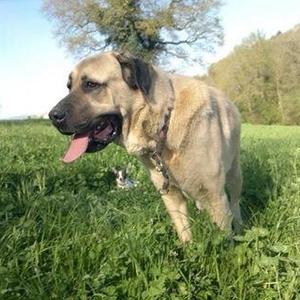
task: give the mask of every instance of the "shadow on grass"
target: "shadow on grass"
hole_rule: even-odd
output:
[[[275,192],[275,185],[272,176],[270,168],[265,160],[258,159],[255,152],[245,151],[242,154],[241,163],[242,161],[243,182],[243,186],[241,198],[241,207],[243,219],[246,226],[251,226],[253,222],[253,216],[254,216],[263,212],[267,206],[270,199]]]
[[[45,175],[46,171],[42,173],[38,172],[21,173],[13,172],[9,172],[1,175],[0,181],[0,185],[4,191],[14,195],[17,191],[26,192],[32,192],[37,191],[41,188],[40,184],[44,185],[44,194],[46,195],[53,194],[61,190],[68,191],[75,193],[82,188],[86,190],[95,191],[100,191],[106,193],[110,190],[115,187],[116,183],[114,174],[112,172],[108,171],[103,172],[94,176],[86,170],[81,170],[79,173],[71,174],[68,172],[62,172],[55,174]],[[44,178],[39,180],[39,175],[44,174]]]
[[[0,228],[18,223],[20,219],[30,214],[32,219],[39,220],[44,218],[49,219],[49,211],[54,217],[61,214],[67,216],[71,212],[78,218],[85,220],[91,211],[97,212],[101,215],[112,198],[110,192],[115,186],[115,178],[111,172],[104,172],[96,178],[91,178],[91,174],[85,172],[73,175],[60,173],[56,175],[52,174],[45,176],[44,181],[38,182],[36,173],[27,174],[14,172],[9,172],[1,175],[0,180]]]

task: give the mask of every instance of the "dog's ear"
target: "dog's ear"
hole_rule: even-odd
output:
[[[135,57],[127,52],[122,52],[117,54],[116,53],[116,57],[119,62],[121,66],[123,79],[127,83],[130,88],[135,89],[140,89],[144,95],[148,96],[150,91],[151,85],[151,66],[147,63],[140,59]]]

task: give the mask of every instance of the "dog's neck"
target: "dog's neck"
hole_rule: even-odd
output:
[[[147,98],[140,92],[140,97],[143,97],[142,105],[133,113],[126,129],[122,143],[128,152],[138,156],[143,155],[148,152],[156,151],[158,145],[162,145],[162,140],[167,140],[167,134],[171,112],[173,108],[174,94],[171,81],[165,72],[163,76],[156,77],[152,88]]]
[[[149,97],[149,117],[144,121],[143,125],[144,133],[157,142],[167,138],[167,134],[171,112],[173,110],[174,102],[174,92],[172,82],[167,74],[161,70],[158,72],[163,75],[154,79],[154,83],[151,90]]]

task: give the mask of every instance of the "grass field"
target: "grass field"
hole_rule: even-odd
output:
[[[191,219],[194,241],[186,247],[182,247],[177,239],[159,196],[152,186],[142,166],[134,158],[130,157],[121,149],[112,145],[102,152],[85,156],[74,164],[65,166],[59,160],[67,146],[67,138],[61,135],[46,122],[0,123],[0,299],[193,299],[300,299],[300,127],[262,126],[243,125],[242,158],[244,184],[241,204],[245,222],[245,234],[235,237],[234,246],[209,221],[207,215],[196,211],[194,204],[190,203]],[[137,187],[125,192],[118,190],[109,169],[117,165],[123,166],[131,162],[131,176],[140,182]]]

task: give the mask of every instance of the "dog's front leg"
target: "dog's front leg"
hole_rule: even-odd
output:
[[[182,243],[185,243],[191,240],[192,236],[189,222],[187,204],[187,200],[178,188],[170,184],[166,193],[162,194],[162,198],[169,214],[173,222],[178,235]],[[158,171],[150,160],[146,158],[141,157],[142,162],[144,163],[148,170],[150,174],[151,180],[158,191],[162,192],[166,178]]]
[[[167,194],[161,195],[167,210],[174,224],[176,230],[181,242],[185,243],[191,240],[192,236],[189,222],[187,205],[187,201],[182,194],[176,187],[170,186]]]

